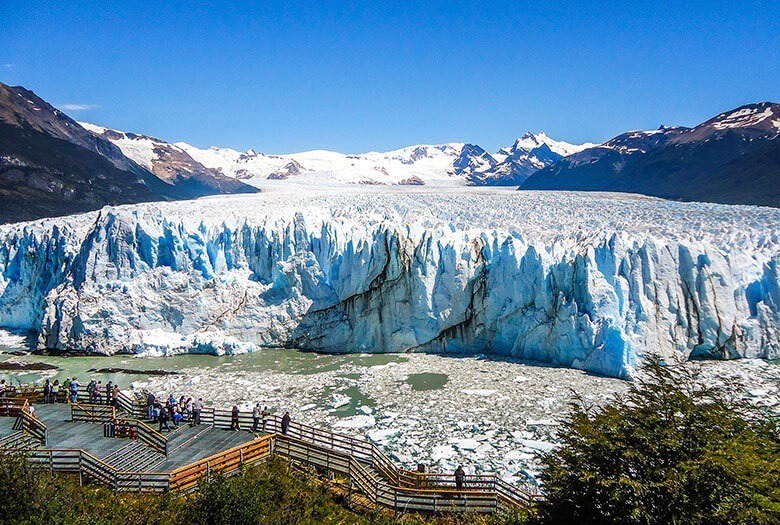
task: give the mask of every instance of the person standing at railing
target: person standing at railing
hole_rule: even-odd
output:
[[[52,385],[52,398],[51,403],[58,403],[60,399],[60,384],[58,379],[55,379]]]
[[[457,490],[462,490],[464,486],[466,474],[461,465],[460,464],[454,472],[455,482]]]
[[[270,415],[268,410],[268,406],[264,406],[262,412],[261,411],[262,427],[262,432],[266,433],[266,427],[268,416]]]
[[[240,431],[239,420],[239,409],[235,404],[232,409],[231,416],[231,425],[230,430]]]
[[[44,386],[43,389],[44,401],[47,405],[50,401],[52,394],[52,387],[51,380],[47,378]]]
[[[75,375],[70,382],[69,388],[70,392],[70,399],[71,403],[76,403],[78,400],[78,392],[80,385]]]
[[[113,385],[112,394],[112,405],[118,408],[117,403],[118,405],[118,398],[120,390],[119,389],[117,384]]]
[[[0,383],[0,398],[5,398],[7,389],[6,380],[1,378]]]
[[[149,392],[147,396],[147,416],[149,420],[154,420],[154,413],[155,397],[153,393]]]
[[[261,412],[261,407],[258,401],[253,409],[253,422],[252,431],[256,433],[260,422]]]
[[[98,381],[93,390],[93,402],[96,404],[102,404],[102,396],[103,388],[102,381]]]
[[[113,392],[114,386],[112,381],[109,381],[106,386],[106,404],[108,405],[112,405],[113,403]]]
[[[193,401],[191,397],[188,397],[184,405],[183,415],[185,419],[185,421],[192,422],[192,409]]]
[[[283,435],[287,435],[287,434],[291,420],[291,415],[290,417],[289,411],[286,411],[282,417],[281,426],[282,433]]]
[[[192,426],[200,425],[200,418],[201,412],[203,408],[203,402],[202,398],[198,398],[198,400],[192,403],[192,412],[193,416],[192,421]]]

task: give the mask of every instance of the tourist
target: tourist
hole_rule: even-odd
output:
[[[7,389],[6,381],[7,380],[4,379],[0,380],[0,398],[5,398]]]
[[[266,429],[267,419],[269,415],[268,407],[264,405],[262,412],[261,411],[262,425],[262,432],[266,433]]]
[[[291,420],[291,415],[290,417],[289,411],[286,411],[283,416],[282,418],[281,425],[282,434],[285,435],[287,434]]]
[[[64,392],[65,396],[65,403],[70,403],[70,387],[71,379],[67,377],[66,377],[62,384],[62,389]]]
[[[176,399],[173,393],[172,392],[169,396],[168,401],[168,405],[171,406],[175,405],[176,403]]]
[[[88,384],[86,389],[88,394],[89,400],[90,402],[94,403],[95,399],[95,395],[94,392],[96,384],[96,382],[93,378]]]
[[[191,397],[188,397],[185,403],[183,414],[185,420],[191,422],[192,420],[192,405],[193,401]]]
[[[154,420],[155,418],[154,413],[155,397],[153,393],[149,392],[147,396],[147,415],[149,420]]]
[[[58,403],[59,401],[60,393],[61,389],[60,388],[60,384],[58,379],[55,379],[52,386],[52,398],[51,403]]]
[[[102,396],[103,388],[102,381],[98,381],[93,390],[93,400],[95,404],[102,404]]]
[[[180,410],[178,406],[175,406],[173,412],[173,418],[174,427],[178,428],[179,422],[182,421],[183,417]]]
[[[113,403],[113,388],[114,386],[112,381],[109,381],[106,386],[106,404],[108,405],[112,405]]]
[[[155,401],[153,407],[152,416],[153,414],[153,421],[159,421],[160,416],[164,411],[162,404],[158,401]]]
[[[455,482],[457,490],[462,490],[464,485],[465,479],[465,472],[460,464],[455,471],[454,475],[455,479]]]
[[[234,430],[238,431],[240,430],[239,421],[239,410],[238,408],[235,404],[232,409],[231,418],[231,425],[230,430]]]
[[[70,383],[69,387],[70,391],[70,399],[71,403],[78,403],[78,392],[80,385],[78,381],[76,376],[74,376]]]
[[[44,402],[45,403],[47,404],[51,402],[52,390],[52,385],[50,379],[46,379],[46,380],[45,384],[43,388]]]
[[[112,392],[112,405],[116,407],[118,402],[118,396],[120,391],[118,387],[119,386],[115,384],[113,387]]]
[[[258,426],[260,422],[260,419],[261,409],[259,401],[253,409],[253,423],[252,430],[253,432],[257,432]]]
[[[192,423],[193,426],[200,425],[200,415],[203,408],[203,403],[202,398],[198,398],[198,400],[192,403],[192,412],[193,416]]]
[[[159,424],[159,432],[163,432],[163,427],[169,431],[171,430],[168,424],[168,419],[169,421],[167,410],[160,410],[158,418]]]

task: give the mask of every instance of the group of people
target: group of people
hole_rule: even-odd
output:
[[[170,430],[169,422],[172,422],[175,429],[182,422],[188,423],[192,426],[200,425],[200,418],[203,407],[203,401],[201,397],[194,401],[192,397],[181,396],[178,400],[172,393],[164,402],[159,399],[151,392],[147,392],[147,416],[149,420],[159,424],[159,431]]]
[[[81,385],[76,376],[72,378],[67,378],[60,383],[59,379],[52,380],[46,379],[43,389],[44,403],[51,404],[59,402],[63,400],[67,403],[75,403],[79,401],[79,390]],[[104,386],[102,382],[92,379],[87,386],[88,402],[94,404],[104,404],[115,406],[119,391],[118,385],[110,381]]]
[[[270,414],[267,406],[263,406],[258,402],[253,408],[252,414],[253,422],[251,429],[252,432],[258,432],[258,430],[265,432],[266,428],[267,420]],[[239,419],[239,410],[237,405],[234,405],[231,412],[231,425],[230,429],[238,431],[241,430]],[[289,411],[284,414],[289,420]]]

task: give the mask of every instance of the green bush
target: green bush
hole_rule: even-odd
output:
[[[646,366],[627,392],[603,408],[592,409],[580,401],[574,404],[572,413],[560,435],[564,445],[546,457],[542,478],[548,499],[540,508],[543,522],[564,524],[780,524],[780,438],[776,424],[755,408],[737,400],[728,388],[715,388],[702,383],[690,367],[665,367],[654,362]]]
[[[55,525],[101,525],[105,524],[162,525],[325,524],[360,525],[364,524],[443,525],[515,525],[523,522],[523,515],[505,516],[445,516],[433,518],[415,515],[395,516],[380,511],[357,513],[346,508],[346,502],[316,479],[295,471],[290,471],[284,462],[276,461],[248,468],[240,474],[232,477],[217,477],[201,485],[199,490],[185,495],[168,494],[162,495],[127,493],[115,493],[103,487],[78,485],[77,479],[66,476],[51,477],[48,472],[31,469],[23,456],[16,454],[0,454],[0,523]]]

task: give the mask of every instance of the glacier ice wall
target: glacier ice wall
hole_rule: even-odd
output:
[[[543,222],[550,209],[487,194],[483,202],[458,203],[446,198],[399,196],[386,210],[383,197],[356,197],[324,206],[318,202],[242,200],[233,216],[205,208],[221,201],[202,201],[192,204],[107,208],[97,214],[0,227],[0,327],[36,332],[40,347],[84,350],[105,354],[117,352],[243,352],[256,345],[284,345],[328,352],[385,352],[410,351],[501,354],[579,368],[611,376],[627,376],[647,352],[705,358],[780,357],[780,284],[775,211],[759,210],[748,226],[731,217],[703,225],[692,223],[687,213],[701,211],[693,205],[678,204],[686,213],[668,220],[693,229],[692,236],[662,226],[642,228],[633,210],[619,223],[605,210],[599,220],[586,216],[564,226],[546,223],[543,233],[523,225]],[[578,196],[574,207],[600,204]],[[242,213],[245,204],[267,210]],[[650,217],[664,216],[664,210],[652,210]],[[482,205],[485,218],[473,220]],[[519,227],[506,227],[514,216]],[[568,208],[551,198],[564,214]]]

